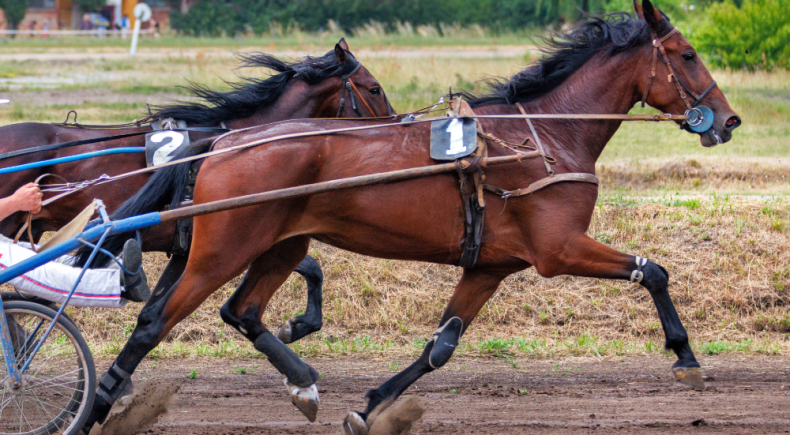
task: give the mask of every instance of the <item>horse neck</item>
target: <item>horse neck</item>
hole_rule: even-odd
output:
[[[641,52],[636,57],[632,51],[603,58],[596,55],[554,90],[538,99],[522,104],[526,112],[532,114],[626,114],[639,98],[638,91],[638,80],[646,80],[646,75],[641,74]],[[605,146],[620,126],[621,121],[557,120],[534,120],[533,123],[549,155],[557,158],[559,165],[570,171],[594,171],[594,165]],[[516,120],[522,137],[529,132],[527,124],[521,120]],[[519,114],[518,109],[510,105],[506,112]]]
[[[228,127],[233,129],[250,127],[290,119],[329,117],[335,117],[340,97],[335,98],[334,94],[339,92],[338,87],[328,79],[318,85],[310,85],[301,81],[294,81],[288,85],[286,89],[275,103],[262,108],[252,116],[225,123]],[[334,105],[334,113],[331,109],[330,105]]]

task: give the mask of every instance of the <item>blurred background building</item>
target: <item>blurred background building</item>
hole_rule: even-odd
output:
[[[88,2],[93,6],[98,3],[98,7],[90,7],[96,12],[86,13],[82,11],[87,8],[81,8],[79,0],[27,0],[28,4],[27,14],[17,27],[21,30],[92,30],[101,27],[105,27],[109,30],[122,28],[124,23],[123,17],[128,16],[128,26],[132,27],[134,23],[133,8],[142,1],[134,0],[82,0]],[[145,3],[152,7],[154,23],[143,23],[142,27],[144,28],[157,23],[161,26],[167,26],[169,22],[170,6],[168,0],[146,0]],[[0,9],[0,20],[2,28],[8,28],[3,11]],[[86,29],[86,21],[90,24],[90,28]]]

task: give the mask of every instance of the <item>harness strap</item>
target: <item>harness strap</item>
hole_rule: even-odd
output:
[[[548,173],[550,176],[554,174],[554,171],[551,167],[544,148],[542,142],[539,137],[536,131],[532,122],[529,118],[524,118],[529,127],[533,135],[538,150],[543,157],[544,164]],[[516,102],[516,105],[522,114],[522,115],[526,116],[527,114],[520,102]]]
[[[536,181],[530,184],[527,188],[523,188],[510,191],[490,185],[484,185],[484,189],[497,195],[504,199],[528,195],[536,192],[550,185],[562,182],[584,182],[599,185],[599,179],[594,175],[586,173],[563,173],[549,176]]]

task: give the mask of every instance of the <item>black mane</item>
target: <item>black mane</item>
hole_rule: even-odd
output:
[[[622,11],[598,17],[590,17],[568,32],[555,34],[544,40],[545,44],[541,49],[545,55],[541,60],[518,73],[508,80],[496,79],[487,81],[492,92],[479,97],[469,94],[463,95],[473,108],[482,106],[498,104],[513,104],[517,102],[527,102],[549,93],[560,85],[572,74],[580,68],[597,53],[604,51],[604,55],[610,56],[650,41],[650,32],[644,20],[635,19]]]
[[[238,54],[242,67],[265,67],[276,72],[266,79],[242,78],[240,82],[227,82],[233,89],[227,92],[213,91],[204,85],[191,82],[184,88],[204,102],[178,102],[172,105],[155,107],[152,115],[160,119],[169,117],[185,121],[191,125],[205,125],[214,126],[224,122],[250,117],[263,108],[276,102],[283,94],[290,80],[296,79],[311,85],[317,84],[331,77],[340,77],[353,71],[359,63],[348,51],[349,59],[341,64],[338,60],[333,50],[320,57],[307,57],[299,61],[289,63],[264,53]]]

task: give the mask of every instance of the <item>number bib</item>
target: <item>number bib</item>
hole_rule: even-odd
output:
[[[188,132],[184,132],[169,130],[159,130],[146,134],[145,152],[146,156],[146,162],[149,167],[163,164],[172,160],[180,147],[189,145],[190,143]],[[184,122],[180,120],[179,124]],[[179,127],[183,128],[180,124]]]
[[[474,119],[466,118],[448,118],[431,122],[430,155],[434,160],[446,161],[450,161],[470,155],[476,150],[477,144],[477,139],[476,124]]]

